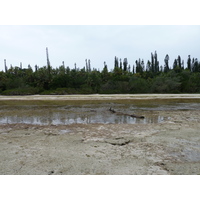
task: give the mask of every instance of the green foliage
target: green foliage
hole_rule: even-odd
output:
[[[180,93],[180,88],[181,84],[179,78],[177,77],[158,76],[158,78],[157,76],[153,82],[151,89],[152,93]]]
[[[63,65],[57,68],[52,68],[51,66],[45,67],[47,66],[41,67],[35,66],[35,70],[34,72],[29,64],[28,69],[22,69],[22,67],[11,67],[4,72],[0,71],[0,94],[5,95],[45,94],[54,94],[58,95],[71,94],[85,94],[102,93],[106,94],[127,93],[200,93],[200,62],[196,59],[192,59],[188,55],[187,65],[184,70],[184,63],[179,55],[175,60],[172,67],[169,66],[169,56],[166,54],[164,61],[164,67],[158,65],[159,63],[156,51],[155,54],[151,53],[151,61],[148,60],[146,66],[145,65],[144,60],[139,59],[135,61],[132,72],[131,71],[127,58],[122,59],[114,58],[114,66],[113,70],[109,71],[105,61],[104,63],[104,67],[101,72],[95,68],[91,69],[90,60],[86,60],[86,67],[80,69],[75,66],[73,70]]]
[[[135,76],[131,78],[129,82],[130,88],[130,93],[148,93],[149,91],[150,86],[147,80],[140,77]]]
[[[22,88],[18,88],[6,90],[1,92],[2,95],[33,95],[38,93],[41,91],[37,88],[29,87],[26,87]]]
[[[200,93],[200,80],[199,82],[200,78],[200,73],[191,73],[188,79],[184,89],[185,89],[186,92],[191,93]]]
[[[100,93],[105,94],[113,94],[120,93],[118,86],[119,82],[110,80],[108,81],[104,84],[102,84],[100,89]]]

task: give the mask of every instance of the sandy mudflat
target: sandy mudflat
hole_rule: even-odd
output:
[[[111,95],[97,94],[94,94],[90,95],[39,95],[19,96],[0,96],[0,101],[3,100],[104,100],[109,99],[114,100],[119,99],[170,99],[174,98],[183,99],[200,99],[200,94],[115,94]]]
[[[156,112],[167,119],[161,123],[132,124],[123,124],[114,123],[108,124],[102,123],[84,124],[52,125],[22,124],[24,123],[10,124],[0,124],[0,174],[33,174],[53,175],[84,174],[127,174],[131,175],[142,174],[200,174],[200,114],[199,110],[160,110]],[[59,96],[41,96],[37,95],[31,96],[18,96],[14,97],[6,96],[0,96],[0,102],[22,100],[66,100],[102,100],[129,99],[133,100],[138,99],[156,99],[160,98],[168,99],[172,98],[183,99],[199,99],[200,95],[175,95],[81,95]]]

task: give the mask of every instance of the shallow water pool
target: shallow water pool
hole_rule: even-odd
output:
[[[200,103],[176,103],[178,102],[164,103],[148,102],[141,104],[132,104],[124,102],[125,103],[103,103],[93,104],[67,105],[0,105],[0,124],[11,124],[22,123],[29,124],[48,125],[52,124],[53,125],[80,124],[102,123],[105,124],[113,123],[122,124],[138,124],[157,123],[161,123],[170,120],[170,115],[166,116],[162,116],[160,111],[195,110],[200,110]],[[143,119],[130,117],[124,114],[131,114],[140,115],[146,117]],[[111,106],[117,113],[113,113],[108,110]],[[121,113],[120,115],[116,114]]]

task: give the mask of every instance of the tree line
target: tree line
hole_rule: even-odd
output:
[[[151,58],[145,65],[144,60],[140,59],[135,61],[134,65],[130,65],[127,58],[121,59],[115,56],[112,69],[108,71],[108,67],[105,61],[102,71],[92,67],[89,59],[85,59],[85,66],[78,68],[75,64],[72,70],[69,66],[65,67],[64,61],[60,67],[53,68],[50,64],[48,57],[47,58],[47,66],[40,67],[36,65],[34,71],[30,64],[27,68],[23,68],[22,65],[13,67],[12,65],[8,68],[5,60],[5,71],[0,71],[0,94],[5,95],[53,94],[90,94],[97,93],[108,94],[127,93],[131,94],[142,93],[200,93],[200,63],[197,58],[192,58],[189,54],[186,65],[179,55],[174,61],[172,66],[169,66],[169,55],[167,54],[164,59],[164,66],[160,65],[158,59],[156,50],[154,53],[151,53]]]

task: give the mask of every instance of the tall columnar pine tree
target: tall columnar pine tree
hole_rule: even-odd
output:
[[[183,70],[184,68],[184,60],[182,60],[181,67]]]
[[[193,57],[192,61],[192,65],[191,69],[192,67],[192,72],[199,72],[200,68],[199,70],[199,66],[198,59],[196,58],[194,59]]]
[[[152,52],[151,55],[151,68],[148,64],[149,71],[153,72],[154,73],[160,72],[159,71],[159,63],[157,57],[157,52],[155,51],[154,55]]]
[[[122,61],[120,57],[120,68],[122,71]]]
[[[179,55],[178,58],[174,60],[173,66],[173,70],[178,73],[181,72],[182,68],[181,58]]]
[[[154,61],[155,65],[155,71],[156,73],[159,72],[159,62],[157,58],[157,53],[156,50],[154,55],[155,63]]]
[[[141,72],[144,72],[145,67],[144,60],[142,58],[141,65]]]
[[[88,59],[85,59],[86,65],[86,70],[87,72],[91,72],[91,68],[90,59],[86,60]]]
[[[88,67],[90,73],[91,71],[91,63],[89,58],[88,63]]]
[[[65,65],[63,60],[62,63],[62,65],[65,69]]]
[[[177,59],[175,59],[173,65],[173,70],[176,71],[178,67],[177,64]]]
[[[178,67],[181,68],[181,58],[182,57],[178,56],[177,63]]]
[[[35,72],[37,72],[38,68],[37,64],[36,66],[35,64]]]
[[[134,75],[135,71],[135,66],[133,65],[132,72]]]
[[[189,54],[188,56],[187,64],[187,68],[190,72],[192,70],[191,67],[191,59]]]
[[[137,62],[137,60],[135,61],[136,65],[136,73],[141,73],[139,74],[143,73],[143,72],[144,68],[143,70],[144,65],[144,61],[142,59],[142,63],[141,61],[140,58]]]
[[[146,71],[151,72],[151,63],[148,59],[146,66]]]
[[[154,74],[155,70],[154,57],[153,53],[151,53],[151,70]]]
[[[50,81],[50,73],[51,69],[49,57],[48,50],[48,48],[46,48],[46,52],[47,60],[47,66],[49,79]]]
[[[129,63],[128,68],[129,69],[127,69],[130,74],[131,71],[131,67]]]
[[[118,68],[119,66],[119,62],[117,57],[115,55],[114,62],[114,68]]]
[[[6,59],[4,59],[4,65],[6,74],[8,70],[8,68],[7,70]]]
[[[124,72],[127,71],[128,66],[128,62],[127,58],[124,58],[123,65],[123,70]]]
[[[169,56],[168,53],[165,57],[164,62],[165,63],[164,66],[164,72],[168,72],[169,70]]]
[[[87,59],[85,59],[86,65],[86,69],[87,73],[89,70],[88,71],[88,66]]]

